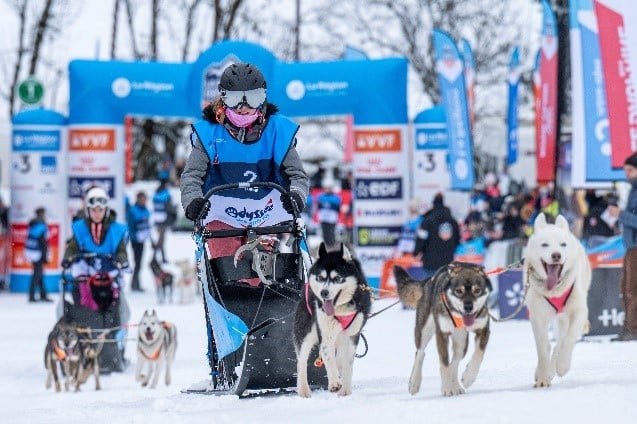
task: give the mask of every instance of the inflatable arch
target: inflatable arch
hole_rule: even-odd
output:
[[[354,217],[357,252],[371,278],[378,276],[383,262],[390,257],[402,223],[407,219],[405,206],[409,193],[407,114],[407,60],[403,58],[371,60],[343,60],[324,62],[285,62],[277,60],[271,52],[258,45],[235,41],[223,41],[203,52],[194,63],[178,64],[151,62],[96,61],[76,60],[69,64],[70,96],[68,123],[68,142],[63,148],[67,163],[68,211],[79,209],[82,194],[88,185],[99,183],[107,188],[121,217],[124,209],[124,195],[126,146],[125,121],[130,115],[198,120],[203,105],[216,97],[220,73],[230,62],[245,61],[255,63],[263,72],[268,82],[268,99],[279,106],[281,113],[293,118],[326,115],[353,115],[354,129],[353,182],[356,194]]]

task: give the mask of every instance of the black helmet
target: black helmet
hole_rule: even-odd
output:
[[[234,91],[245,91],[260,88],[266,88],[266,82],[262,73],[256,66],[248,63],[235,63],[225,68],[220,79],[219,90]]]

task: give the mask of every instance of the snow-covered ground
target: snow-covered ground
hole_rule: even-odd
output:
[[[58,393],[44,388],[46,374],[43,363],[43,352],[47,335],[56,320],[54,304],[27,304],[27,294],[0,292],[0,345],[3,353],[0,363],[0,418],[5,423],[163,423],[327,423],[358,422],[381,423],[419,422],[437,423],[441,422],[500,423],[634,423],[637,416],[637,342],[612,343],[606,338],[577,343],[571,371],[563,378],[556,378],[549,389],[532,388],[536,357],[530,324],[524,320],[492,324],[492,335],[481,370],[475,383],[464,395],[450,398],[441,397],[437,355],[434,344],[428,347],[423,373],[422,391],[413,397],[408,393],[407,386],[414,350],[413,334],[414,312],[393,307],[370,320],[365,331],[370,353],[355,362],[353,395],[342,399],[329,392],[315,392],[310,400],[291,395],[244,399],[231,396],[183,395],[180,390],[208,378],[205,354],[205,326],[202,303],[158,305],[154,294],[149,291],[142,294],[127,293],[135,323],[146,308],[155,308],[161,318],[177,325],[179,342],[171,386],[165,387],[162,380],[155,390],[140,387],[134,380],[135,341],[128,341],[127,356],[133,363],[123,372],[101,377],[102,391],[95,392],[92,377],[80,392]],[[187,233],[169,236],[168,253],[174,258],[186,257],[194,246]],[[143,284],[148,290],[152,285],[151,274],[145,270]],[[375,305],[376,311],[394,300],[378,300]],[[137,337],[133,330],[129,338]]]

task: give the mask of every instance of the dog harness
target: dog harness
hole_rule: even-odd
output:
[[[343,330],[347,329],[353,321],[357,313],[356,311],[346,315],[334,315],[334,318],[340,323]],[[313,315],[312,310],[309,303],[309,284],[305,283],[305,294],[306,306],[308,311],[310,315]]]
[[[574,283],[566,292],[559,296],[555,297],[548,297],[544,296],[550,305],[555,309],[557,313],[561,313],[564,309],[565,305],[569,298],[571,294],[574,287]]]
[[[64,361],[67,357],[65,351],[55,344],[54,347],[54,351],[56,355],[60,361]]]
[[[456,313],[454,314],[449,307],[445,293],[441,293],[441,299],[449,316],[453,323],[455,328],[464,328],[465,326],[461,315]]]
[[[144,349],[138,349],[139,351],[147,360],[152,361],[156,361],[159,357],[161,350],[161,349],[164,344],[165,340],[162,340],[159,344],[156,351],[151,355],[150,356],[146,354],[143,350]],[[167,321],[162,321],[161,323],[163,328],[168,329],[171,327],[170,323],[166,322]]]

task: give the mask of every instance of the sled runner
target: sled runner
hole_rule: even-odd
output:
[[[279,196],[286,191],[275,183],[239,183],[223,185],[212,189],[204,196],[212,207],[204,210],[195,224],[193,235],[197,246],[196,254],[198,275],[204,297],[204,307],[208,338],[207,353],[210,369],[210,381],[198,387],[193,386],[183,392],[190,393],[250,395],[291,391],[296,387],[296,359],[292,339],[295,308],[300,299],[306,272],[303,254],[303,225],[297,210],[293,217],[284,211]],[[318,362],[309,372],[310,384],[316,388],[327,387],[326,373]],[[232,190],[269,191],[268,195],[257,200],[232,196]],[[230,196],[224,196],[224,192],[230,192]]]
[[[122,298],[121,287],[121,271],[124,265],[119,263],[110,255],[106,255],[90,253],[81,253],[71,258],[63,264],[62,277],[62,312],[64,317],[81,327],[91,327],[91,334],[86,338],[91,339],[98,339],[104,335],[104,344],[99,355],[100,373],[120,372],[124,370],[126,363],[124,356],[125,344],[127,333],[125,325],[129,315],[127,302]]]

